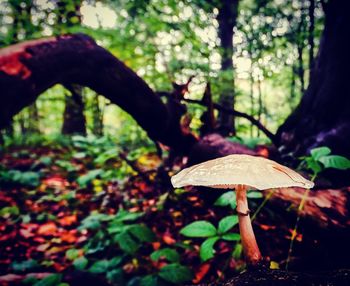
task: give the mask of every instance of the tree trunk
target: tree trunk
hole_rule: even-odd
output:
[[[219,12],[217,19],[219,24],[218,33],[220,39],[221,61],[221,78],[220,83],[222,91],[220,98],[220,104],[233,109],[235,101],[234,96],[235,92],[234,87],[233,60],[232,62],[233,52],[233,36],[234,32],[233,30],[235,26],[238,13],[238,8],[239,0],[222,0],[218,8]],[[223,135],[235,134],[235,127],[234,116],[220,111],[218,120],[219,122],[219,132]]]
[[[99,46],[88,36],[79,34],[62,36],[55,38],[49,38],[30,41],[8,47],[0,50],[0,98],[1,102],[0,109],[0,128],[4,128],[10,122],[11,118],[23,108],[33,103],[40,94],[57,83],[66,84],[77,84],[90,87],[99,94],[103,95],[129,113],[148,134],[150,138],[169,146],[181,154],[188,152],[198,140],[191,134],[184,133],[181,129],[177,116],[173,116],[172,112],[141,78],[106,50]]]
[[[103,110],[100,105],[99,95],[98,94],[94,94],[93,98],[92,107],[91,105],[92,111],[92,120],[93,118],[92,127],[92,131],[94,135],[98,136],[102,136],[103,134]]]
[[[253,118],[254,116],[254,110],[255,106],[254,101],[254,84],[253,67],[253,59],[251,50],[249,47],[249,57],[251,61],[250,68],[250,82],[249,80],[250,88],[250,114]],[[250,136],[253,137],[253,129],[254,127],[251,123],[250,128]]]
[[[305,20],[306,16],[305,13],[304,0],[301,0],[300,5],[301,5],[300,10],[300,14],[299,21],[296,33],[297,57],[298,55],[297,61],[298,59],[298,66],[297,71],[300,83],[300,93],[303,94],[305,90],[305,82],[304,75],[305,77],[304,60],[303,56],[305,45],[306,24]]]
[[[261,121],[261,117],[263,112],[263,107],[262,92],[261,83],[260,74],[258,77],[258,83],[257,81],[258,87],[258,121]],[[258,128],[257,133],[258,138],[260,135],[260,131]]]
[[[304,48],[302,43],[298,43],[297,51],[298,53],[298,74],[300,82],[300,93],[303,94],[305,90],[304,70],[303,59],[303,50]]]
[[[291,105],[292,107],[295,100],[295,80],[296,82],[295,77],[295,67],[293,64],[291,67],[291,75],[290,92],[290,99]]]
[[[71,94],[71,96],[65,95],[65,108],[63,116],[62,134],[77,134],[86,135],[86,121],[84,113],[85,104],[84,103],[83,91],[83,87],[76,84],[72,85],[67,85],[66,87]],[[55,33],[61,34],[65,33],[68,28],[72,27],[76,24],[81,23],[81,16],[80,9],[81,1],[74,1],[60,0],[56,2],[57,8],[57,19],[55,29],[56,29]],[[75,7],[67,7],[71,5]]]
[[[33,104],[28,107],[28,115],[30,119],[27,124],[28,124],[28,132],[33,133],[40,133],[39,120],[39,113],[38,109],[37,104],[35,101]]]
[[[201,136],[212,133],[214,132],[216,124],[215,119],[214,109],[212,97],[211,88],[210,83],[207,83],[202,100],[203,104],[206,106],[206,110],[202,115],[200,119],[201,119],[202,125],[200,129],[200,132]]]
[[[310,77],[308,78],[311,78],[311,73],[313,68],[314,54],[314,38],[315,18],[315,14],[314,16],[315,8],[315,0],[309,0],[309,12],[308,10],[309,18],[309,23],[308,40],[309,48],[308,46],[309,52],[309,69]]]
[[[84,113],[84,103],[82,94],[83,90],[82,86],[76,85],[70,85],[68,84],[64,86],[70,93],[70,95],[66,94],[65,97],[65,108],[63,116],[62,134],[75,134],[86,135],[86,121]]]
[[[293,113],[289,116],[285,122],[278,130],[277,135],[282,145],[285,153],[294,152],[296,156],[303,154],[307,154],[311,148],[324,145],[328,146],[332,149],[334,154],[344,155],[350,158],[350,150],[349,146],[350,134],[350,89],[348,71],[350,64],[350,43],[348,40],[350,37],[350,18],[347,13],[350,9],[350,1],[342,0],[332,0],[324,3],[325,11],[326,15],[325,20],[325,26],[321,40],[319,52],[317,57],[314,62],[314,67],[309,86],[304,94],[300,103]]]

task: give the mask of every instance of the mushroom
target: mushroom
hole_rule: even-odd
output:
[[[256,266],[262,261],[262,257],[256,241],[249,214],[250,212],[248,205],[246,193],[247,189],[256,189],[261,190],[285,187],[299,187],[307,189],[314,187],[314,183],[304,178],[296,172],[286,167],[266,158],[239,154],[234,154],[201,163],[184,169],[170,179],[174,188],[178,188],[190,185],[195,186],[202,186],[214,188],[235,189],[236,193],[237,208],[236,209],[239,219],[239,227],[243,249],[248,266]]]

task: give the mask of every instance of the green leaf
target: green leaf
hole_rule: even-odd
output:
[[[77,159],[81,159],[85,158],[87,154],[84,152],[78,152],[74,154],[73,153],[73,158]]]
[[[200,251],[200,255],[201,259],[203,262],[208,260],[214,257],[214,246],[217,241],[218,241],[219,237],[211,237],[207,239],[201,244]]]
[[[319,160],[325,167],[326,168],[331,168],[343,170],[350,169],[350,160],[345,157],[337,155],[328,155],[330,156],[325,156],[319,159]]]
[[[32,187],[36,187],[40,185],[40,174],[35,172],[22,172],[19,178],[18,182],[23,185]]]
[[[180,233],[185,236],[190,237],[208,237],[216,235],[217,232],[215,226],[210,223],[206,221],[197,221],[188,225],[181,229]]]
[[[214,205],[217,206],[225,206],[230,205],[233,201],[235,204],[236,200],[236,195],[234,191],[228,191],[223,194],[215,201]]]
[[[89,216],[82,220],[80,227],[79,225],[79,229],[85,229],[96,230],[100,228],[101,227],[101,223],[100,222],[99,217],[92,215]]]
[[[311,157],[315,160],[317,161],[318,160],[322,157],[330,154],[331,153],[331,149],[327,147],[317,147],[319,148],[315,148],[310,151]]]
[[[20,211],[19,213],[19,208],[16,206],[13,206],[9,207],[4,207],[0,209],[0,217],[8,217],[12,215],[16,216],[19,215]]]
[[[77,249],[70,249],[66,251],[65,256],[68,258],[66,259],[73,260],[74,260],[79,257],[79,250]]]
[[[111,225],[107,227],[107,230],[109,234],[119,233],[125,231],[127,228],[128,227],[121,223],[116,224],[118,223],[112,223],[114,224],[109,224]]]
[[[113,258],[114,259],[109,260],[108,264],[108,268],[111,269],[112,269],[117,266],[122,262],[123,258],[122,256],[117,256]]]
[[[11,268],[16,272],[26,272],[26,271],[34,269],[38,267],[39,265],[37,261],[32,259],[24,261],[20,262],[18,262],[14,261],[11,265]]]
[[[231,201],[230,204],[231,209],[234,210],[235,210],[237,205],[236,202],[237,201]]]
[[[156,239],[154,234],[147,226],[138,224],[130,227],[129,230],[132,235],[139,240],[143,242],[152,242]]]
[[[188,268],[177,263],[173,263],[175,264],[170,264],[163,267],[161,269],[159,273],[159,276],[165,280],[172,283],[176,284],[180,284],[191,281],[192,279],[192,274],[190,270]]]
[[[158,284],[158,280],[157,276],[153,275],[148,275],[143,277],[142,277],[139,282],[139,286],[157,286]]]
[[[90,182],[100,175],[104,174],[103,173],[103,170],[101,169],[90,170],[87,174],[81,176],[77,179],[77,183],[82,187],[86,187]]]
[[[232,253],[232,255],[236,260],[241,258],[243,250],[242,244],[238,243],[237,243]]]
[[[231,229],[233,227],[238,224],[238,216],[236,215],[230,215],[232,216],[228,216],[220,220],[218,228],[218,233],[221,234],[225,233]]]
[[[88,259],[84,256],[82,256],[78,258],[73,261],[73,266],[78,270],[82,270],[86,268],[84,267],[86,267],[88,263]]]
[[[99,155],[94,161],[95,164],[99,164],[100,165],[105,164],[105,162],[109,160],[114,158],[118,158],[119,151],[115,148],[114,148],[106,151]]]
[[[168,248],[164,248],[153,252],[150,256],[151,260],[156,261],[163,257],[169,261],[170,262],[179,262],[180,258],[180,256],[176,250]]]
[[[116,214],[115,219],[116,221],[120,222],[129,221],[133,221],[143,216],[145,214],[141,212],[129,212],[125,210],[121,210]]]
[[[247,193],[247,197],[251,199],[258,199],[263,197],[262,193],[258,191],[250,191]]]
[[[89,268],[89,272],[94,273],[103,273],[107,272],[108,268],[109,262],[108,260],[99,260],[101,261],[97,261]]]
[[[308,157],[304,159],[306,160],[305,161],[307,165],[307,168],[311,170],[316,174],[317,174],[322,171],[323,167],[318,161],[315,161],[312,157]]]
[[[106,276],[107,280],[113,284],[114,285],[124,285],[124,273],[122,269],[120,268],[116,269],[115,269],[108,272]]]
[[[138,249],[140,245],[128,232],[123,232],[114,236],[115,241],[118,242],[120,248],[124,251],[129,254],[134,254]]]
[[[239,241],[241,239],[240,234],[234,233],[226,233],[222,235],[222,239],[229,241]]]
[[[4,171],[0,172],[0,183],[4,182],[5,183],[13,184],[17,184],[29,187],[36,187],[40,185],[40,174],[36,172],[29,171],[25,172],[23,172],[16,170],[10,170],[8,171]]]
[[[62,278],[62,274],[52,274],[48,276],[35,283],[33,286],[56,286],[60,284]]]

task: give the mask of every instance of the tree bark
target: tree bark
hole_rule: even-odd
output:
[[[72,84],[74,85],[67,84],[65,86],[70,93],[70,95],[66,94],[65,97],[65,108],[63,116],[62,134],[75,134],[86,135],[86,121],[84,113],[84,103],[82,94],[83,90],[81,86]]]
[[[234,78],[233,69],[234,69],[232,57],[233,57],[233,38],[234,32],[233,30],[236,24],[239,0],[222,0],[218,7],[219,13],[217,18],[219,26],[218,29],[218,34],[220,39],[221,61],[221,76],[222,80],[220,82],[222,89],[222,93],[220,97],[220,104],[233,109],[235,101],[234,96],[235,92],[234,87]],[[235,134],[235,127],[234,116],[220,111],[218,120],[219,122],[219,132],[223,135]]]
[[[315,0],[309,0],[309,12],[308,10],[309,18],[309,23],[308,40],[309,48],[308,46],[309,52],[309,70],[310,76],[311,78],[311,73],[313,68],[314,56],[314,46],[315,46],[314,42],[314,38],[315,20],[315,13],[314,15],[315,9]]]
[[[51,38],[29,41],[0,50],[0,99],[2,103],[0,107],[0,129],[10,122],[11,118],[23,108],[33,103],[40,94],[57,83],[68,84],[76,84],[87,86],[106,97],[129,113],[148,134],[153,139],[171,147],[179,153],[186,153],[197,141],[193,135],[183,133],[179,122],[173,122],[173,118],[168,108],[143,80],[106,50],[96,44],[90,37],[80,34],[76,35],[67,35],[55,38]]]
[[[339,189],[323,189],[311,191],[306,200],[303,210],[300,215],[303,219],[307,221],[308,225],[313,225],[314,228],[321,229],[325,231],[335,230],[339,229],[344,230],[350,227],[350,223],[348,206],[350,203],[350,187]],[[291,188],[285,189],[281,188],[274,191],[269,203],[270,207],[278,208],[279,212],[283,212],[288,209],[289,211],[289,215],[294,217],[296,213],[305,191],[304,189],[296,188]],[[267,195],[270,191],[263,192]]]
[[[33,104],[28,107],[28,116],[30,119],[28,122],[28,131],[31,133],[40,133],[39,118],[39,112],[36,101]]]
[[[301,1],[300,16],[300,21],[298,25],[297,34],[297,44],[298,64],[298,74],[300,82],[300,90],[301,94],[303,94],[305,90],[305,84],[304,73],[305,75],[304,68],[304,63],[303,54],[305,46],[304,40],[305,26],[304,1]]]
[[[66,87],[71,94],[71,96],[65,95],[65,108],[63,116],[62,134],[77,134],[86,135],[86,121],[84,113],[85,106],[83,94],[83,87],[76,84],[73,85],[69,84]],[[57,8],[55,31],[58,34],[62,34],[66,32],[67,28],[71,28],[76,24],[81,23],[81,15],[80,11],[81,1],[63,1],[61,0],[56,2]],[[74,9],[66,6],[73,5]]]
[[[314,66],[309,85],[298,106],[279,129],[277,135],[281,142],[285,153],[292,152],[297,156],[299,154],[306,154],[314,147],[326,145],[332,149],[334,154],[338,154],[350,157],[349,139],[350,135],[350,89],[348,71],[350,64],[350,42],[346,39],[350,39],[350,17],[347,16],[350,9],[350,1],[340,0],[333,0],[324,3],[326,13],[325,26],[321,40],[318,55],[314,62]]]
[[[92,116],[93,120],[92,125],[92,131],[94,135],[98,136],[102,136],[103,134],[103,108],[101,108],[100,103],[99,95],[94,93],[92,103],[91,109],[92,107]]]

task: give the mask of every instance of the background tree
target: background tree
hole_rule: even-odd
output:
[[[286,147],[285,152],[293,151],[297,154],[305,154],[312,148],[323,144],[329,146],[337,153],[349,156],[349,151],[347,144],[344,140],[349,134],[349,97],[350,90],[347,84],[347,69],[350,59],[347,52],[349,45],[344,39],[348,37],[350,33],[350,28],[347,12],[349,8],[349,1],[333,0],[335,1],[323,2],[323,8],[326,16],[325,21],[325,26],[320,43],[320,48],[312,70],[309,86],[296,110],[292,113],[278,131],[281,141]]]
[[[79,134],[86,135],[86,121],[84,113],[85,106],[84,101],[83,93],[84,89],[81,86],[73,84],[63,85],[69,93],[65,92],[65,107],[63,117],[62,134]],[[56,23],[54,31],[57,35],[63,34],[68,32],[72,27],[76,25],[80,25],[81,19],[80,9],[82,2],[81,0],[60,0],[56,2]]]

